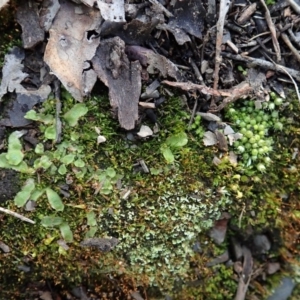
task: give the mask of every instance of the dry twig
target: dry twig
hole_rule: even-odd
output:
[[[300,61],[300,55],[298,51],[293,45],[286,34],[285,33],[281,33],[281,36],[283,40],[287,46],[292,52],[296,58],[299,63]]]
[[[217,28],[216,49],[215,67],[214,78],[214,83],[213,87],[216,91],[218,87],[220,65],[222,61],[221,52],[221,47],[223,40],[223,35],[225,18],[229,8],[230,4],[230,0],[221,0],[219,14],[219,18],[217,24]]]
[[[32,220],[17,213],[7,209],[0,207],[0,211],[4,212],[5,213],[13,216],[22,220],[23,221],[33,224],[35,224],[35,221]]]
[[[260,0],[261,4],[264,6],[265,10],[265,18],[267,22],[268,26],[270,30],[273,44],[277,59],[277,62],[281,61],[281,53],[279,44],[277,38],[276,34],[276,30],[275,26],[272,21],[270,13],[268,8],[264,1],[265,0]]]
[[[240,55],[234,55],[230,53],[224,52],[222,52],[221,55],[228,58],[247,63],[249,66],[256,67],[260,67],[267,70],[271,70],[286,74],[286,70],[296,81],[300,82],[300,71],[299,71],[289,68],[284,67],[278,64],[269,62],[265,60],[248,57]]]

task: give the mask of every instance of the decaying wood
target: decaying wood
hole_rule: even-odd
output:
[[[138,104],[141,91],[141,66],[139,61],[130,62],[125,52],[125,42],[118,37],[107,39],[108,40],[103,40],[97,50],[96,54],[92,60],[93,67],[100,80],[109,88],[109,95],[111,106],[115,109],[117,109],[118,117],[121,127],[127,130],[133,129],[138,118]]]

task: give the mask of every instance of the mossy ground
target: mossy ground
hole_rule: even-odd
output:
[[[58,212],[52,209],[45,194],[38,200],[36,211],[26,212],[10,201],[4,206],[37,221],[34,226],[7,215],[1,216],[1,240],[10,247],[11,251],[0,256],[0,277],[1,299],[26,299],[33,285],[47,281],[65,291],[79,284],[87,285],[104,298],[104,293],[115,292],[109,299],[122,299],[138,287],[143,287],[142,292],[148,290],[149,299],[161,299],[165,293],[173,294],[176,299],[232,299],[237,285],[233,270],[222,265],[211,268],[205,266],[206,262],[223,251],[227,244],[217,248],[204,233],[223,210],[233,215],[231,223],[244,229],[251,224],[257,233],[265,230],[280,231],[281,242],[271,251],[274,258],[280,257],[283,262],[283,271],[278,275],[269,277],[265,283],[254,281],[260,296],[268,293],[268,289],[278,281],[280,276],[291,271],[288,263],[299,264],[299,240],[295,240],[299,231],[299,159],[291,159],[295,148],[299,148],[299,104],[291,95],[287,100],[289,105],[284,114],[294,121],[286,124],[282,132],[273,131],[274,150],[270,155],[273,162],[265,174],[230,164],[224,153],[221,165],[215,166],[212,162],[213,157],[221,155],[217,147],[204,147],[201,139],[195,131],[188,131],[189,115],[179,97],[170,97],[159,110],[160,132],[145,140],[129,141],[110,111],[107,97],[95,95],[85,103],[89,111],[74,128],[63,123],[63,140],[73,144],[74,149],[66,148],[66,153],[75,153],[84,163],[84,167],[76,167],[72,163],[66,166],[67,173],[57,171],[61,162],[53,154],[59,146],[47,141],[44,134],[47,125],[37,123],[41,131],[40,138],[54,167],[45,171],[40,170],[30,177],[35,179],[38,188],[50,187],[59,193],[61,185],[65,184],[67,175],[73,181],[69,186],[69,198],[63,197],[64,211]],[[67,244],[70,248],[66,251],[56,242],[62,238],[59,228],[46,228],[41,225],[41,218],[52,215],[62,217],[73,233],[73,242]],[[119,244],[112,252],[102,253],[95,249],[83,248],[78,244],[87,236],[107,237],[113,236],[119,239]],[[161,147],[168,137],[186,131],[188,138],[187,145],[173,150],[176,161],[172,164],[167,164],[161,152]],[[113,179],[105,192],[101,191],[101,182],[92,177],[97,170],[106,170],[112,167],[122,182],[121,188]],[[63,100],[63,114],[72,108],[76,102],[65,93]],[[55,115],[55,99],[49,99],[43,106],[44,112]],[[143,159],[150,169],[150,173],[137,172],[133,166]],[[38,156],[33,149],[26,152],[25,159],[31,167]],[[96,126],[108,141],[97,146]],[[193,253],[192,246],[196,240],[200,241],[203,253]],[[21,272],[20,265],[30,267],[30,273]],[[29,175],[22,174],[24,183]],[[130,190],[128,199],[123,195]],[[299,291],[295,289],[294,300]]]

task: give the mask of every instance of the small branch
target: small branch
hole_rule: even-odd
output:
[[[60,119],[61,108],[62,106],[60,98],[61,98],[61,94],[60,83],[58,79],[55,79],[54,82],[54,91],[56,102],[56,134],[55,143],[59,143],[61,142],[62,128],[62,123]]]
[[[190,129],[191,126],[194,119],[194,118],[198,104],[198,99],[196,99],[194,105],[190,120],[188,125],[188,129]]]
[[[214,113],[221,111],[223,109],[231,103],[235,102],[237,100],[249,95],[253,92],[253,88],[248,82],[244,81],[242,82],[230,90],[231,92],[229,96],[222,100],[224,101],[220,104],[220,105],[209,110],[209,112]]]
[[[300,14],[300,6],[293,0],[287,0],[287,2],[293,9],[297,14]]]
[[[202,76],[200,72],[198,67],[192,58],[191,59],[190,57],[189,62],[191,65],[193,69],[197,79],[198,79],[201,84],[204,84],[204,81]]]
[[[156,0],[149,0],[149,2],[158,7],[159,7],[160,10],[164,12],[166,16],[170,18],[171,17],[173,17],[173,14],[168,10],[159,2]]]
[[[281,33],[281,37],[285,43],[292,52],[296,58],[299,63],[300,61],[300,55],[298,51],[293,45],[286,34],[285,33]]]
[[[163,83],[173,87],[181,88],[182,90],[189,91],[197,90],[204,94],[208,95],[217,96],[217,97],[222,96],[229,96],[231,95],[230,91],[226,90],[215,90],[212,88],[208,87],[204,85],[200,85],[189,82],[174,82],[166,80],[165,80],[161,82]]]
[[[246,63],[253,67],[260,67],[267,70],[269,69],[275,71],[286,74],[286,70],[296,81],[300,82],[300,71],[299,71],[289,68],[284,67],[278,64],[269,62],[261,59],[257,59],[250,57],[246,57],[239,55],[234,55],[226,52],[222,52],[221,55],[228,58]]]
[[[249,276],[249,277],[246,283],[245,283],[242,275],[240,275],[238,285],[237,291],[234,300],[243,300],[245,299],[248,288],[251,278],[251,276]]]
[[[22,220],[23,221],[33,224],[35,224],[35,221],[32,220],[17,213],[7,209],[0,207],[0,211],[4,212],[5,213],[13,216]]]
[[[273,44],[277,59],[277,63],[281,61],[281,56],[280,47],[277,38],[276,33],[276,29],[274,24],[273,24],[271,16],[268,8],[264,1],[265,0],[260,0],[261,3],[265,9],[265,16],[268,26],[270,30]]]
[[[219,18],[217,24],[217,28],[216,49],[215,67],[214,78],[214,83],[213,87],[216,91],[218,87],[220,65],[222,61],[221,52],[221,47],[223,39],[224,24],[226,16],[227,13],[230,5],[230,0],[221,0],[219,14]]]
[[[198,90],[204,94],[207,94],[212,96],[216,96],[220,97],[221,96],[226,97],[220,105],[216,107],[212,107],[209,112],[217,112],[223,109],[224,107],[233,102],[244,96],[246,96],[252,93],[253,89],[249,83],[245,81],[232,88],[228,90],[215,90],[211,88],[201,85],[194,84],[189,82],[185,83],[186,82],[176,82],[165,81],[161,82],[164,84],[168,84],[170,86],[176,87],[186,91]]]

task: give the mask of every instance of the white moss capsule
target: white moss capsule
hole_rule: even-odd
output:
[[[264,173],[266,170],[266,168],[264,164],[260,163],[257,165],[257,169],[261,172]]]

